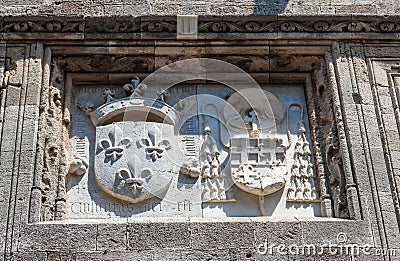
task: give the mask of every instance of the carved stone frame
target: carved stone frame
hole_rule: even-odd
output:
[[[281,72],[268,71],[268,80],[260,74],[255,74],[254,77],[270,83],[282,83],[282,81],[304,85],[308,104],[307,104],[310,117],[311,131],[314,142],[313,146],[318,166],[323,213],[327,217],[317,221],[289,221],[293,226],[290,233],[298,233],[297,229],[302,230],[325,229],[325,222],[341,226],[348,221],[340,219],[329,219],[333,214],[330,206],[331,202],[326,183],[326,163],[322,157],[320,150],[321,141],[317,142],[318,130],[318,113],[316,107],[317,102],[315,92],[322,92],[327,91],[327,97],[332,96],[332,106],[334,110],[339,136],[340,145],[342,152],[346,176],[347,192],[351,201],[349,211],[351,219],[358,220],[357,227],[352,235],[351,229],[347,232],[349,237],[359,243],[365,242],[365,238],[360,241],[360,233],[368,238],[369,230],[360,231],[360,227],[364,227],[366,221],[361,220],[357,191],[352,189],[356,189],[349,161],[350,156],[347,150],[347,143],[342,116],[341,105],[332,55],[328,47],[316,46],[312,55],[323,56],[327,64],[307,64],[311,67],[315,68],[306,72]],[[68,137],[68,128],[63,124],[69,122],[68,117],[71,104],[70,98],[74,80],[78,77],[83,78],[87,81],[97,82],[103,80],[105,75],[97,75],[92,72],[86,73],[87,77],[81,74],[63,72],[63,81],[59,83],[65,105],[61,111],[63,115],[60,120],[64,123],[60,124],[64,137]],[[273,218],[227,218],[228,226],[244,225],[252,228],[261,235],[270,229],[279,231],[279,226]],[[55,219],[62,219],[65,213],[63,197],[65,197],[65,181],[66,169],[61,169],[58,182]],[[56,77],[50,73],[50,63],[56,63],[50,54],[61,54],[69,56],[71,48],[67,47],[46,47],[44,62],[48,64],[43,75],[50,74],[49,79]],[[219,222],[215,224],[209,221],[200,219],[194,223],[181,220],[167,226],[203,226],[207,224],[219,226]],[[298,55],[297,51],[302,50],[302,46],[294,47],[276,46],[278,53],[289,52],[293,55]],[[118,224],[96,224],[96,230],[101,230],[110,226],[118,228]],[[30,219],[33,223],[39,221],[35,215],[35,208],[31,208]],[[79,227],[89,232],[94,225],[80,223]],[[51,226],[55,229],[60,226],[67,229],[73,229],[74,225],[62,226],[55,223]],[[35,231],[34,227],[42,225],[40,224],[27,226]],[[335,235],[328,233],[329,239],[335,239]],[[301,64],[308,61],[300,59],[296,62]],[[269,52],[274,52],[275,46],[271,45]],[[34,201],[34,197],[32,197],[31,205],[38,205]],[[141,225],[138,223],[129,225],[135,227]],[[47,88],[44,84],[42,96]],[[66,147],[61,147],[61,151],[67,151]],[[264,222],[271,221],[266,228]],[[109,74],[105,77],[109,79],[113,76]],[[65,157],[63,152],[60,157]],[[312,224],[313,228],[308,228]],[[302,55],[307,54],[303,51]],[[129,77],[127,73],[125,77]]]
[[[380,135],[367,126],[369,121],[376,122],[376,113],[370,81],[365,72],[371,73],[370,57],[379,57],[379,54],[364,53],[364,48],[372,50],[378,44],[372,44],[366,47],[360,43],[335,42],[327,40],[310,42],[306,40],[278,40],[268,42],[269,53],[275,49],[278,54],[283,47],[285,52],[297,55],[307,54],[324,57],[323,71],[314,70],[306,72],[269,71],[267,75],[253,75],[257,79],[272,83],[282,81],[305,84],[307,100],[314,96],[311,90],[317,90],[319,85],[326,84],[326,89],[331,91],[332,102],[343,160],[350,220],[329,217],[329,207],[324,213],[328,218],[301,219],[295,218],[282,221],[267,217],[255,218],[228,218],[220,220],[195,218],[185,219],[138,219],[133,222],[119,221],[112,223],[69,223],[68,220],[40,222],[40,215],[37,211],[42,205],[41,192],[42,188],[38,181],[42,176],[38,159],[44,156],[46,149],[43,125],[47,115],[33,115],[38,121],[39,130],[36,147],[36,171],[16,178],[26,180],[30,189],[21,181],[15,191],[25,189],[30,192],[30,202],[24,201],[14,203],[16,207],[21,206],[21,214],[29,214],[29,219],[11,217],[19,224],[8,229],[6,241],[6,253],[29,251],[45,252],[54,251],[83,258],[87,251],[93,251],[93,256],[112,257],[112,251],[121,252],[128,250],[127,258],[142,258],[141,249],[172,248],[179,248],[183,251],[204,251],[204,238],[216,245],[205,251],[210,251],[214,248],[223,248],[227,253],[233,249],[240,249],[242,258],[246,252],[254,252],[254,247],[268,239],[270,243],[300,244],[315,244],[322,245],[331,242],[336,243],[336,236],[340,233],[346,233],[348,244],[370,245],[377,247],[397,246],[395,232],[385,231],[387,224],[397,225],[397,219],[390,205],[392,197],[384,197],[388,204],[381,214],[381,205],[377,201],[383,198],[378,189],[379,184],[376,180],[377,171],[368,165],[379,166],[386,170],[385,160],[371,159],[375,148],[382,146],[380,139],[372,140],[373,134]],[[68,42],[62,43],[49,41],[44,43],[24,44],[43,65],[35,71],[28,70],[30,77],[37,77],[41,79],[40,90],[42,96],[41,101],[33,105],[38,107],[42,114],[50,106],[43,103],[48,97],[49,84],[54,76],[52,66],[54,55],[71,56],[75,50]],[[62,116],[57,120],[64,138],[68,135],[68,108],[67,104],[72,78],[63,72],[63,81],[57,81],[62,92]],[[65,192],[62,186],[67,172],[65,160],[59,167],[55,197],[56,219],[63,219],[63,196]],[[86,51],[95,53],[102,49],[108,52],[113,49],[113,44],[106,41],[95,41],[96,47],[87,47]],[[311,130],[317,127],[315,115],[317,101],[308,102]],[[389,180],[386,172],[379,176],[384,186],[394,184],[393,179]],[[320,186],[324,206],[329,205],[329,196],[324,194],[324,186]],[[69,241],[79,242],[73,250],[75,254],[70,254]],[[60,146],[60,157],[66,158],[67,147]],[[324,183],[323,179],[325,168],[321,160],[320,183]],[[259,42],[255,40],[249,45],[260,46],[265,45],[265,41]],[[359,97],[373,102],[365,105],[360,102]],[[223,46],[236,45],[236,42],[224,42]],[[104,78],[96,78],[108,81],[112,78],[109,74]],[[314,144],[314,151],[318,157],[318,144]],[[156,225],[156,230],[148,226],[149,222]],[[152,48],[156,46],[155,41],[147,44]],[[92,71],[89,80],[96,81]],[[35,156],[31,156],[25,160],[35,161]],[[241,232],[241,237],[235,237],[237,230]],[[369,208],[377,209],[372,216]],[[313,140],[317,139],[318,133],[313,133]],[[125,45],[139,45],[136,41]],[[187,52],[187,57],[193,56],[193,52]],[[187,42],[185,46],[197,45]],[[368,195],[376,197],[369,201]],[[169,45],[162,41],[156,44]],[[30,78],[31,88],[35,83]],[[319,243],[314,240],[317,233]],[[224,238],[235,238],[228,242]],[[391,55],[398,57],[398,52]]]

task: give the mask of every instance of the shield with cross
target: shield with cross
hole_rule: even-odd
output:
[[[232,135],[230,139],[230,163],[232,179],[239,188],[249,193],[262,196],[274,193],[282,189],[285,184],[285,176],[287,172],[284,158],[286,149],[280,136],[276,135],[277,125],[282,122],[284,115],[283,108],[276,95],[264,90],[246,89],[230,96],[224,109],[224,114],[227,124],[227,128]]]
[[[280,190],[284,187],[285,183],[286,165],[283,163],[285,150],[281,145],[282,140],[275,138],[232,138],[231,141],[230,157],[231,157],[230,163],[232,175],[232,179],[239,188],[251,194],[262,196],[268,195],[276,192]]]
[[[103,191],[114,197],[133,203],[139,202],[155,196],[161,197],[164,191],[166,191],[172,181],[173,175],[179,172],[179,168],[174,163],[174,155],[179,155],[174,150],[178,141],[173,134],[175,126],[166,124],[154,122],[142,122],[124,121],[96,127],[95,177],[98,184]]]

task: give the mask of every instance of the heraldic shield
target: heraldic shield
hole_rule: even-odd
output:
[[[168,187],[172,181],[173,175],[179,170],[174,170],[174,165],[168,151],[172,150],[172,144],[178,144],[173,135],[173,126],[160,123],[150,122],[117,122],[104,126],[96,127],[96,140],[95,175],[99,186],[107,193],[115,197],[134,203],[162,194]]]
[[[96,138],[94,172],[97,183],[102,190],[111,196],[133,203],[139,202],[155,196],[160,197],[168,188],[174,176],[178,173],[180,168],[174,158],[179,159],[178,139],[174,134],[174,110],[162,101],[146,98],[133,93],[131,97],[116,100],[110,97],[104,105],[90,113],[92,121],[96,127]]]
[[[277,96],[267,91],[260,91],[252,89],[248,89],[241,92],[247,100],[235,93],[228,100],[229,106],[225,106],[224,114],[227,121],[228,129],[232,130],[233,137],[230,140],[230,163],[232,174],[232,179],[239,188],[246,192],[260,196],[265,196],[276,192],[284,188],[286,182],[285,177],[286,173],[285,154],[287,148],[283,145],[283,141],[276,133],[277,127],[283,119],[284,112]],[[231,112],[232,108],[242,113],[236,116]],[[235,122],[242,122],[242,126]]]

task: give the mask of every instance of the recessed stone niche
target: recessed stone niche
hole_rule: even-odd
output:
[[[301,47],[275,47],[254,49],[242,47],[225,46],[224,52],[211,58],[176,58],[173,54],[180,50],[193,52],[195,48],[162,47],[153,54],[151,48],[144,49],[145,55],[130,52],[139,48],[124,47],[117,52],[127,51],[127,55],[101,54],[87,54],[91,52],[103,52],[103,49],[78,49],[71,57],[69,48],[54,50],[51,65],[48,69],[49,85],[45,92],[48,97],[46,110],[41,113],[42,126],[39,131],[39,139],[44,149],[42,175],[38,179],[45,188],[33,201],[41,199],[40,212],[32,207],[33,221],[159,217],[300,217],[304,218],[321,217],[349,218],[357,209],[349,209],[349,197],[354,208],[358,199],[347,194],[349,189],[353,193],[352,187],[346,187],[347,177],[351,170],[343,167],[343,157],[349,157],[346,151],[342,151],[345,135],[339,136],[342,129],[337,89],[331,81],[334,74],[330,67],[330,55],[321,56],[326,52],[326,47],[319,47],[310,54],[305,54]],[[249,53],[248,58],[231,55],[240,51]],[[221,53],[217,47],[210,47],[208,52]]]
[[[78,219],[130,217],[206,217],[271,216],[282,217],[303,216],[308,217],[321,216],[319,180],[315,167],[309,117],[305,94],[305,86],[300,84],[261,84],[258,90],[246,89],[236,90],[222,83],[183,83],[175,85],[160,94],[159,90],[152,90],[135,79],[129,84],[110,86],[74,86],[72,117],[71,139],[72,151],[70,175],[67,184],[67,218]],[[157,99],[149,98],[158,91]]]

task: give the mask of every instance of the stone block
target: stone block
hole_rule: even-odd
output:
[[[128,232],[127,231],[127,223],[119,223],[115,224],[98,224],[97,246],[97,250],[102,251],[114,251],[125,250],[128,248],[127,241]]]
[[[332,221],[333,220],[321,222],[317,221],[307,221],[301,222],[302,229],[303,233],[303,244],[311,244],[322,245],[331,243],[332,244],[358,244],[362,245],[374,243],[373,238],[368,227],[368,224],[364,221],[348,221],[344,220]],[[319,240],[315,241],[316,237]]]
[[[62,3],[61,14],[80,14],[82,13],[82,9],[83,3],[80,1],[66,1]]]
[[[22,134],[21,147],[20,147],[22,151],[32,151],[36,149],[38,132],[38,128],[39,110],[37,106],[26,106],[25,109],[23,125],[22,130]]]
[[[204,223],[199,220],[195,221],[191,219],[190,227],[191,237],[191,247],[194,249],[202,249],[207,241],[207,249],[230,249],[249,248],[253,247],[254,241],[254,225],[248,218],[247,221],[226,222],[218,222],[216,219],[216,222]],[[235,236],[240,234],[240,237]]]
[[[49,259],[49,254],[43,251],[30,251],[28,252],[16,252],[12,253],[10,260],[17,261],[28,261],[47,260],[51,260],[51,258]],[[57,260],[61,260],[59,259],[54,259]]]
[[[5,106],[7,107],[12,106],[19,106],[21,101],[21,93],[22,91],[20,87],[13,86],[9,86],[6,91],[6,96],[7,94]]]
[[[375,6],[371,5],[345,5],[341,6],[336,6],[335,11],[336,13],[345,14],[361,14],[365,13],[372,14],[377,14],[377,10]]]
[[[1,147],[2,151],[9,151],[9,152],[17,150],[16,145],[17,134],[19,130],[18,122],[19,120],[19,114],[20,108],[17,106],[10,106],[5,108],[2,129],[3,127],[2,134]]]
[[[127,232],[127,243],[128,249],[136,250],[153,249],[173,248],[177,249],[188,248],[191,244],[192,232],[189,225],[189,222],[166,222],[162,223],[146,222],[128,223]]]
[[[80,251],[92,251],[96,250],[97,225],[93,224],[81,224],[83,225],[75,224],[39,224],[37,225],[22,225],[19,230],[20,235],[19,242],[19,251],[23,252],[26,251],[45,251],[70,252],[72,253]]]
[[[301,226],[300,222],[288,220],[284,222],[278,222],[274,221],[270,222],[267,221],[263,222],[257,222],[255,225],[255,243],[256,249],[264,255],[269,255],[270,252],[268,251],[264,254],[265,248],[272,247],[279,245],[284,243],[288,245],[295,244],[302,244],[302,236]],[[259,245],[263,245],[262,247]]]
[[[43,72],[42,69],[43,50],[42,45],[33,45],[32,48],[34,52],[31,54],[33,57],[29,59],[29,64],[28,81],[27,85],[28,91],[26,92],[25,103],[27,105],[37,105],[39,104],[42,85],[42,77],[37,77],[37,75],[42,75]]]

